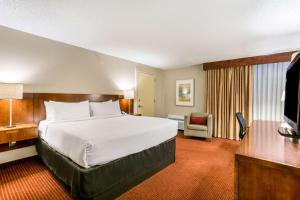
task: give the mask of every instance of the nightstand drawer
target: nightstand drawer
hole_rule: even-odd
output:
[[[0,132],[0,144],[1,144],[18,141],[33,139],[38,138],[38,129],[35,127],[25,127],[27,128],[9,130],[1,131]]]
[[[37,128],[27,128],[29,129],[24,129],[23,132],[23,140],[29,139],[33,139],[38,137],[38,132]]]
[[[0,126],[0,152],[3,151],[7,151],[19,148],[21,148],[27,145],[28,146],[35,145],[36,141],[38,137],[38,130],[37,125],[33,124],[18,124],[11,128]]]
[[[0,144],[6,143],[14,141],[17,141],[19,137],[22,137],[22,132],[19,130],[12,130],[10,131],[5,131],[0,133]]]

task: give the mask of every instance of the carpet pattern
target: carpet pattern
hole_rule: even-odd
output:
[[[235,141],[220,139],[212,139],[211,142],[198,139],[185,137],[179,134],[177,137],[176,162],[156,174],[130,190],[118,198],[118,200],[152,200],[156,199],[167,200],[232,200],[234,199],[234,152],[238,149],[239,143]],[[21,162],[16,162],[4,167],[0,168],[0,199],[3,200],[51,200],[67,200],[72,199],[68,189],[58,180],[54,176],[40,160],[36,159],[32,159]]]
[[[68,200],[72,199],[70,195],[69,191],[59,180],[54,177],[48,168],[44,165],[40,159],[36,158],[32,158],[27,160],[10,163],[0,168],[0,199],[3,200]]]

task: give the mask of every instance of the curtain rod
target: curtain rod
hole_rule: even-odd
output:
[[[220,61],[204,63],[203,65],[203,69],[205,70],[209,70],[222,68],[235,67],[250,65],[263,64],[273,63],[282,62],[291,61],[291,55],[297,51],[293,51],[291,52],[286,52],[273,54],[267,55],[258,56],[241,58],[229,60]]]

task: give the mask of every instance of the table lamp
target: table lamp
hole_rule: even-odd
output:
[[[23,97],[23,86],[22,84],[4,83],[0,83],[0,99],[8,99],[10,104],[10,122],[8,126],[4,126],[7,128],[11,128],[15,127],[12,123],[12,99],[22,99]]]
[[[134,90],[125,90],[124,93],[124,99],[128,99],[129,101],[129,114],[131,114],[131,99],[134,99]]]

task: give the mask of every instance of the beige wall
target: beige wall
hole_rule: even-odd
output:
[[[134,86],[136,63],[116,58],[73,46],[10,29],[4,27],[0,27],[0,82],[20,82],[25,84],[24,90],[27,92],[55,92],[78,93],[118,93],[123,89],[129,88]]]
[[[114,94],[122,94],[122,90],[134,88],[136,83],[136,79],[137,73],[142,72],[152,74],[156,77],[156,92],[155,97],[156,101],[155,110],[156,116],[164,117],[168,114],[185,114],[192,111],[205,111],[205,99],[206,77],[201,65],[172,70],[163,70],[151,67],[125,60],[66,44],[58,42],[0,26],[0,82],[13,82],[24,83],[24,92],[31,92],[70,93],[91,93]],[[175,106],[175,81],[179,79],[187,79],[190,78],[195,78],[195,107],[183,107]]]
[[[204,70],[202,65],[193,66],[184,68],[170,70],[166,70],[164,73],[165,107],[165,114],[173,114],[184,115],[190,112],[197,111],[202,112],[206,112],[206,74]],[[195,92],[194,107],[175,106],[176,101],[175,97],[176,93],[176,80],[187,79],[192,79],[192,77],[195,81]]]
[[[161,70],[129,61],[91,51],[29,34],[0,26],[0,82],[13,82],[24,83],[24,92],[31,92],[69,93],[90,93],[113,94],[122,94],[122,90],[130,89],[135,87],[136,70],[151,72],[156,75],[158,84],[156,89],[157,103],[156,110],[159,116],[162,115],[161,111],[164,104],[161,99],[162,89],[162,81]]]

